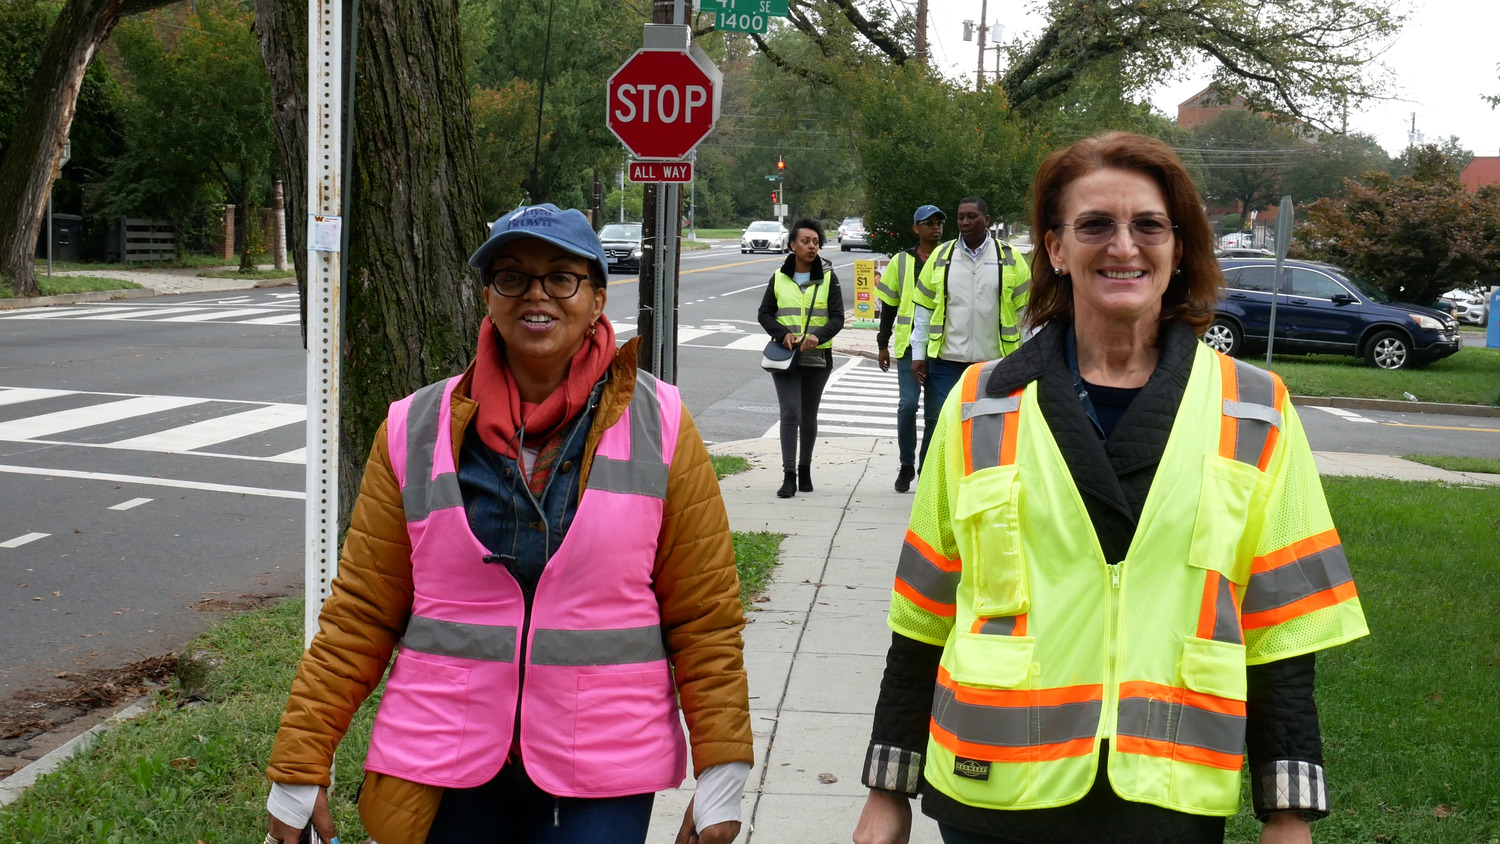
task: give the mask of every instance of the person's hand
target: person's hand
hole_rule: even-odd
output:
[[[798,341],[798,336],[790,332],[782,336],[781,345],[790,350],[794,349],[795,345]]]
[[[908,844],[912,825],[912,809],[908,797],[871,788],[853,835],[853,844]]]
[[[1271,815],[1262,829],[1260,840],[1261,844],[1311,844],[1312,839],[1310,824],[1295,812],[1278,812]]]
[[[336,832],[329,807],[326,787],[319,787],[311,821],[314,827],[323,841],[330,841],[336,837]],[[287,824],[268,812],[268,824],[270,837],[285,844],[298,844],[302,831]]]
[[[816,349],[818,344],[817,338],[811,334],[802,335],[801,344],[801,351],[812,351]]]
[[[695,831],[693,815],[693,801],[690,800],[681,826],[673,844],[729,844],[736,839],[741,827],[740,821],[724,821],[710,826],[700,831]]]
[[[881,348],[878,353],[878,364],[881,370],[884,372],[889,370],[890,362],[890,354],[888,348]]]
[[[926,360],[913,360],[911,367],[912,374],[916,382],[919,386],[924,385],[927,376],[928,364]]]

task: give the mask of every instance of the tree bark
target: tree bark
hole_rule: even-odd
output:
[[[465,262],[485,237],[471,110],[460,43],[457,0],[360,0],[353,170],[345,175],[350,211],[343,224],[349,229],[348,278],[340,391],[340,521],[346,526],[376,429],[384,421],[389,403],[426,384],[460,372],[471,360],[483,311],[478,276]],[[305,0],[269,0],[256,8],[264,55],[272,80],[276,142],[288,181],[290,225],[300,290],[306,291],[305,221],[306,213],[306,13]]]
[[[67,0],[49,33],[35,74],[30,81],[17,123],[0,167],[0,283],[9,283],[20,297],[39,296],[33,258],[49,193],[59,170],[61,158],[75,112],[78,94],[89,64],[122,15],[138,13],[167,4],[168,0]]]

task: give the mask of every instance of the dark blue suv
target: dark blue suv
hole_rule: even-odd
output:
[[[1275,352],[1294,354],[1346,354],[1364,358],[1372,366],[1388,370],[1422,366],[1455,353],[1462,347],[1454,318],[1433,308],[1396,302],[1368,281],[1329,264],[1286,259],[1276,305]],[[1220,259],[1226,284],[1213,320],[1203,340],[1217,350],[1237,357],[1251,348],[1264,349],[1268,340],[1275,259]]]

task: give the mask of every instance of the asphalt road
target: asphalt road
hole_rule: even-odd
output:
[[[0,637],[0,703],[20,689],[56,682],[56,674],[119,665],[176,650],[216,618],[215,611],[297,591],[302,579],[304,360],[293,288],[165,298],[0,312]],[[679,385],[706,441],[717,442],[775,435],[777,412],[771,380],[757,365],[765,338],[754,317],[766,283],[783,255],[743,255],[733,245],[683,255],[680,289]],[[1500,457],[1500,419],[1306,409],[1301,414],[1315,449],[1393,454],[1426,453]],[[819,423],[823,435],[893,435],[896,379],[866,359],[838,357]],[[606,310],[622,339],[633,336],[638,309],[637,282],[629,275],[612,276]],[[852,263],[870,254],[826,252],[845,283],[846,304],[852,303]]]

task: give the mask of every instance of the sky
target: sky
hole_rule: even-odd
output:
[[[1500,112],[1479,97],[1500,94],[1500,0],[1401,0],[1409,20],[1380,59],[1390,70],[1396,100],[1370,103],[1350,117],[1350,131],[1373,135],[1391,156],[1398,155],[1407,145],[1414,111],[1417,129],[1429,143],[1457,135],[1462,145],[1477,155],[1500,156]],[[934,60],[954,76],[965,74],[972,83],[977,69],[977,41],[963,42],[963,20],[979,20],[982,0],[929,0],[929,38]],[[1207,85],[1211,77],[1211,65],[1189,70],[1179,79],[1164,80],[1149,93],[1152,105],[1175,120],[1177,105]],[[992,24],[1004,25],[1003,40],[1040,30],[1042,18],[1031,10],[1035,0],[988,0],[987,12]],[[995,54],[988,51],[986,67],[993,71]]]

